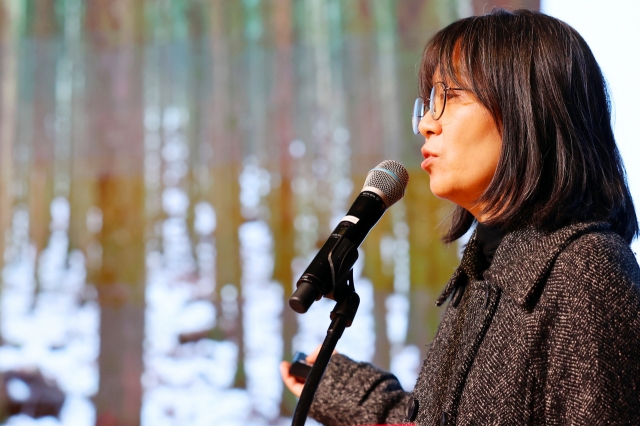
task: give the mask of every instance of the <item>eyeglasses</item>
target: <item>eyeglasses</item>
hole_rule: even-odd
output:
[[[446,87],[445,82],[437,82],[431,89],[429,101],[429,107],[428,109],[433,119],[438,120],[442,115],[446,105],[447,91],[454,90],[469,90],[462,88],[454,88]],[[415,102],[412,117],[412,127],[413,131],[417,136],[419,133],[419,124],[425,114],[425,104],[422,98],[418,97]]]

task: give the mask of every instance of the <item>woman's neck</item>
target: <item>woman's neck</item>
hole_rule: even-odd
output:
[[[482,223],[478,223],[476,227],[476,242],[481,249],[486,261],[488,265],[491,265],[494,255],[504,236],[505,232],[498,227],[488,226]]]

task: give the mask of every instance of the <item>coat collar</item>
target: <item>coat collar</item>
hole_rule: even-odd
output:
[[[527,306],[532,300],[534,295],[544,281],[548,272],[552,267],[559,253],[578,237],[587,233],[607,230],[611,227],[606,222],[587,222],[569,225],[554,231],[548,232],[529,227],[516,230],[506,235],[495,253],[493,263],[483,274],[483,257],[480,248],[476,242],[476,231],[471,237],[466,247],[460,264],[449,281],[436,303],[439,307],[446,300],[457,286],[465,285],[468,278],[475,279],[488,279],[495,283],[521,306]]]

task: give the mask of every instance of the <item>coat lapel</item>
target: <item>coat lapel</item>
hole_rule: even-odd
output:
[[[476,231],[474,231],[465,248],[461,262],[448,282],[443,291],[436,301],[436,306],[441,306],[456,289],[465,286],[468,279],[482,279],[482,271],[485,267],[481,249],[476,241]]]

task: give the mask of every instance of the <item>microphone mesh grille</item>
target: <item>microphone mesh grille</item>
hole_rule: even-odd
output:
[[[364,186],[368,186],[376,188],[383,192],[389,200],[388,208],[402,198],[409,180],[409,176],[407,170],[400,163],[393,160],[385,160],[378,165],[368,173]]]

